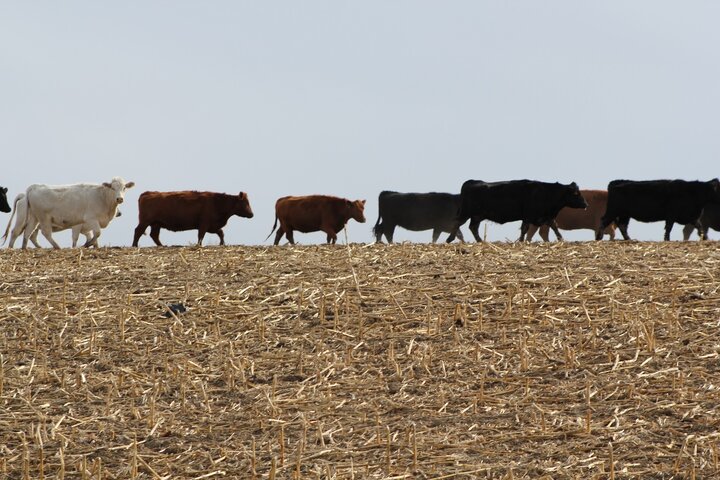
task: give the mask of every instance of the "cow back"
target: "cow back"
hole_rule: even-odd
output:
[[[279,198],[276,202],[276,216],[286,230],[294,230],[306,233],[320,230],[323,224],[330,223],[336,231],[340,231],[352,215],[347,203],[354,203],[347,199],[328,195],[310,195],[308,196],[288,196]]]
[[[611,218],[633,218],[642,222],[669,221],[687,224],[695,222],[700,216],[705,205],[715,200],[716,193],[711,182],[676,180],[658,180],[640,181],[616,180],[609,183],[608,188],[608,200],[607,215]]]
[[[455,194],[434,192],[424,193],[403,193],[383,191],[379,197],[379,213],[384,222],[402,227],[412,231],[419,231],[437,228],[451,229],[459,212],[461,201],[461,195]]]
[[[97,220],[103,229],[116,216],[117,204],[115,191],[102,185],[95,184],[51,185],[33,184],[26,191],[26,199],[28,208],[36,218],[41,221],[46,220],[51,224],[67,227],[83,223],[90,219]]]
[[[501,182],[466,181],[461,189],[462,203],[460,219],[473,218],[490,220],[497,223],[503,223],[522,220],[530,224],[540,224],[554,219],[563,207],[571,204],[569,200],[580,194],[575,184],[567,185],[556,183],[548,183],[524,179]]]
[[[225,226],[229,218],[235,213],[238,196],[214,192],[184,191],[165,192],[147,191],[140,195],[138,200],[139,206],[139,218],[141,224],[154,224],[172,231],[180,231],[200,228],[203,225],[208,231],[213,232]]]

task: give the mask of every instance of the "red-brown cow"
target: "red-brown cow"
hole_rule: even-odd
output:
[[[275,223],[272,230],[266,239],[275,231],[279,220],[280,224],[273,244],[278,245],[284,233],[290,243],[294,245],[293,230],[305,233],[317,231],[324,231],[327,235],[327,243],[336,243],[337,235],[345,226],[348,220],[352,218],[363,224],[366,220],[364,214],[365,200],[357,200],[353,201],[337,197],[321,195],[312,195],[308,196],[289,196],[278,199],[276,203],[276,212]]]
[[[564,230],[589,229],[596,231],[606,210],[607,206],[608,194],[606,190],[580,190],[588,205],[586,209],[579,209],[565,208],[561,209],[556,218],[556,222],[559,229]],[[540,237],[547,242],[549,239],[549,227],[544,225],[539,228]],[[604,234],[608,234],[611,240],[614,240],[615,234],[615,225],[611,224],[604,230]],[[530,225],[527,234],[527,241],[531,241],[533,235],[538,229],[537,225]]]
[[[198,245],[202,244],[204,236],[207,232],[217,234],[220,240],[220,244],[224,246],[224,235],[222,228],[226,225],[229,218],[233,215],[249,218],[253,217],[247,194],[241,191],[238,195],[231,195],[222,193],[189,191],[167,192],[148,192],[141,194],[138,200],[139,208],[139,223],[135,230],[133,246],[138,246],[139,239],[144,233],[148,226],[151,226],[150,236],[158,246],[162,245],[159,238],[160,229],[164,228],[172,231],[198,230]]]

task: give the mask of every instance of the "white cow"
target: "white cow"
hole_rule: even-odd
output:
[[[80,225],[80,231],[92,231],[93,236],[86,241],[85,248],[93,245],[97,247],[101,229],[106,227],[116,214],[117,206],[123,202],[126,189],[134,187],[134,182],[125,182],[121,177],[114,177],[110,183],[96,184],[79,184],[52,186],[35,184],[28,187],[25,193],[27,205],[26,225],[24,228],[23,249],[27,248],[28,241],[38,226],[41,232],[54,248],[60,248],[52,237],[53,226],[64,229]]]
[[[16,240],[19,236],[24,234],[24,231],[28,226],[26,217],[27,213],[27,205],[25,193],[19,193],[16,197],[13,203],[13,207],[11,216],[2,239],[4,244],[10,233],[8,248],[13,248]],[[83,224],[72,226],[72,245],[75,249],[81,232],[86,238],[86,242],[91,240],[91,230],[87,229],[83,230]],[[41,247],[37,241],[37,237],[40,231],[35,223],[35,228],[30,236],[30,240],[37,248]],[[67,229],[61,225],[53,224],[53,233]],[[10,228],[14,216],[17,215],[14,226],[11,233]],[[116,217],[122,216],[120,210],[117,210]]]

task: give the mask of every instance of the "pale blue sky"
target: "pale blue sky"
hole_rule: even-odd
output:
[[[10,199],[33,183],[103,182],[118,174],[138,185],[127,194],[122,216],[103,231],[102,245],[130,245],[137,220],[137,197],[144,190],[198,189],[234,193],[247,190],[256,216],[252,219],[231,218],[225,234],[229,244],[261,244],[273,225],[275,199],[288,194],[322,193],[367,200],[365,225],[349,222],[350,241],[372,241],[371,228],[377,218],[377,195],[383,188],[401,191],[457,191],[468,177],[490,181],[521,178],[578,183],[583,188],[604,188],[611,179],[685,178],[706,180],[718,176],[720,91],[720,3],[713,1],[419,1],[188,2],[178,0],[111,2],[0,1],[0,185],[9,187]],[[629,233],[639,239],[662,239],[663,225],[632,222]],[[487,226],[489,239],[517,238],[519,223]],[[185,245],[194,241],[196,233],[161,232],[164,243]],[[430,240],[430,232],[415,234],[398,230],[395,239]],[[302,244],[322,242],[325,235],[297,235]],[[591,239],[591,232],[568,233],[568,239]],[[70,245],[69,231],[55,236],[62,245]],[[677,225],[672,238],[681,237]],[[145,236],[140,245],[153,243]]]

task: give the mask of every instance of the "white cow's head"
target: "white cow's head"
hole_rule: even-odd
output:
[[[136,184],[133,182],[126,182],[120,177],[114,177],[110,183],[105,182],[102,185],[110,189],[114,192],[114,197],[117,204],[123,203],[124,199],[124,195],[126,190],[133,187]]]

